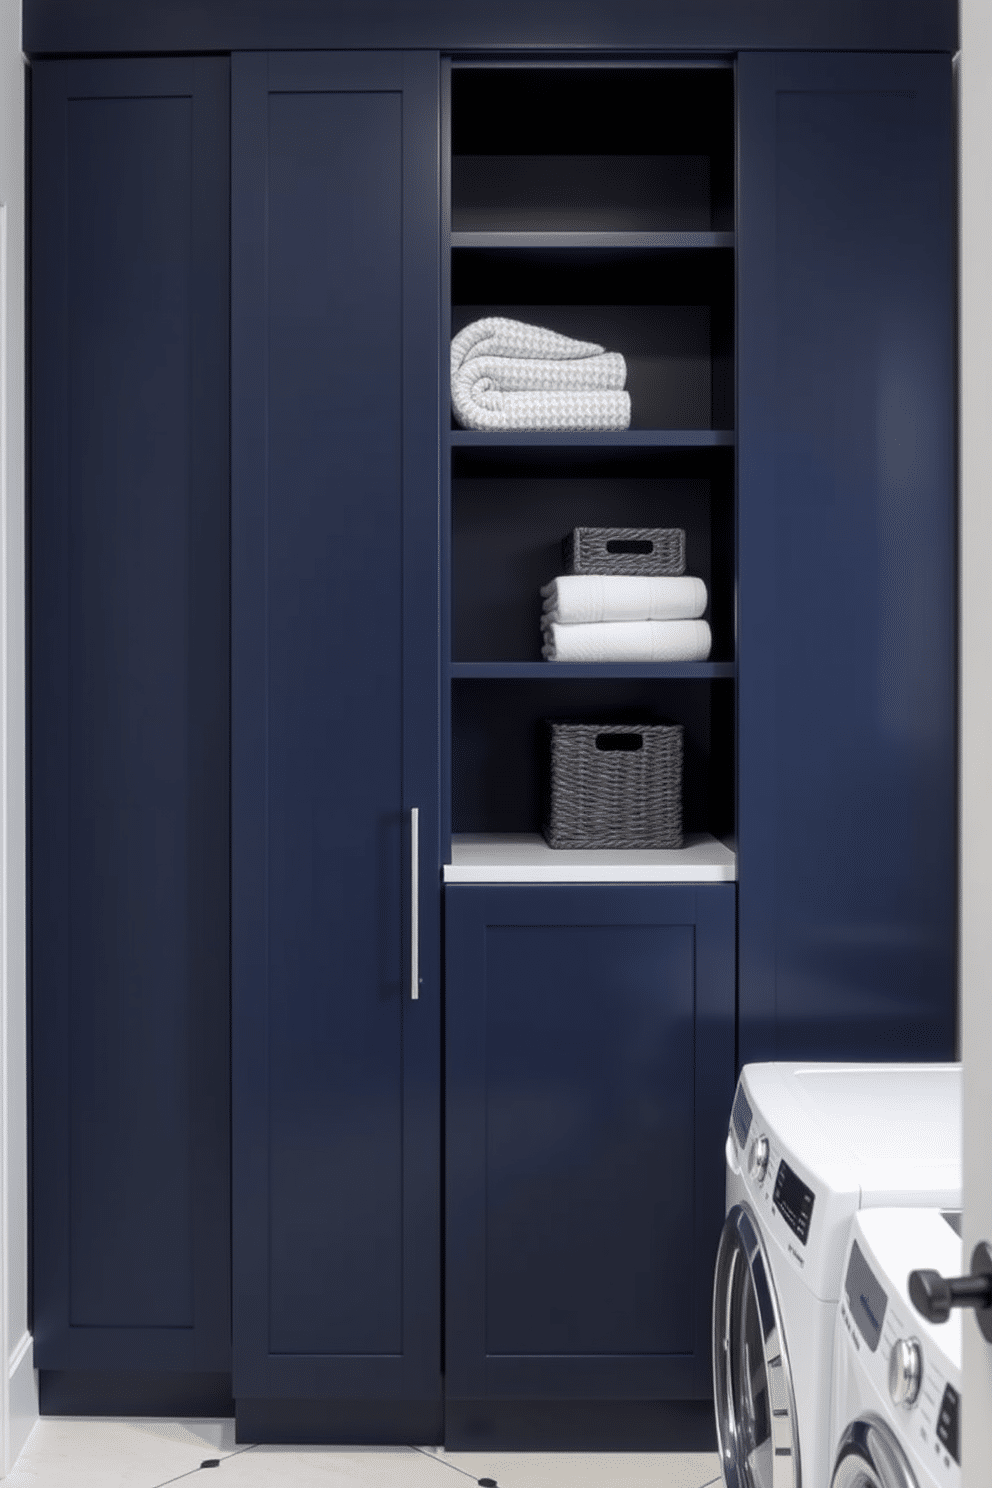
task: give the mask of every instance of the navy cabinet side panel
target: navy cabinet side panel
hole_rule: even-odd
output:
[[[740,1058],[949,1058],[954,1044],[956,871],[954,337],[954,186],[951,71],[946,57],[744,56],[739,65],[740,129]]]
[[[428,1398],[440,1394],[438,1252],[437,608],[436,595],[437,469],[437,60],[313,55],[235,58],[234,497],[235,1395],[242,1398]],[[410,808],[418,807],[421,827],[421,999],[410,1001]]]
[[[215,60],[38,65],[33,86],[33,483],[31,537],[31,702],[34,1307],[36,1363],[47,1370],[131,1368],[221,1371],[230,1366],[229,1248],[228,169],[228,63]]]
[[[733,1085],[734,1023],[734,887],[448,887],[446,894],[447,992],[447,1396],[454,1400],[705,1398],[710,1389],[709,1304],[712,1269],[723,1213],[722,1148]]]

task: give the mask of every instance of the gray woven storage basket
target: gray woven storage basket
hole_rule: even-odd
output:
[[[562,723],[549,721],[550,743],[550,807],[543,834],[551,848],[682,848],[682,783],[683,729],[679,725]]]
[[[685,530],[676,528],[613,528],[577,527],[563,541],[567,572],[573,574],[680,576],[686,572]]]

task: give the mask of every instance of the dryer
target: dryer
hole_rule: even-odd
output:
[[[961,1275],[960,1213],[898,1208],[865,1211],[855,1216],[847,1249],[843,1286],[836,1317],[831,1418],[832,1458],[831,1488],[960,1488],[960,1452],[962,1313],[953,1310],[946,1323],[931,1325],[911,1306],[906,1279],[912,1269],[933,1269],[946,1276]]]
[[[714,1402],[721,1463],[727,1488],[827,1488],[831,1471],[830,1397],[834,1328],[852,1218],[861,1208],[905,1206],[960,1207],[961,1188],[961,1065],[772,1064],[746,1065],[738,1083],[726,1146],[727,1214],[716,1261],[713,1303]]]

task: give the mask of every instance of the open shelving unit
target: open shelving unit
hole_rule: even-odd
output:
[[[445,595],[446,882],[702,882],[734,879],[736,664],[735,238],[733,69],[720,63],[475,63],[453,64],[450,87],[446,280],[450,337],[482,316],[504,315],[623,352],[632,407],[631,427],[621,433],[486,432],[443,426]],[[685,528],[688,572],[705,580],[713,645],[707,662],[575,664],[543,661],[540,649],[540,588],[562,572],[561,539],[579,525]],[[546,772],[540,721],[549,717],[610,721],[676,721],[684,727],[683,819],[687,845],[680,852],[567,854],[547,848],[540,835]]]

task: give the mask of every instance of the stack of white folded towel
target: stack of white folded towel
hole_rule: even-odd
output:
[[[627,367],[621,353],[608,353],[597,344],[578,341],[543,328],[502,317],[488,317],[471,323],[455,336],[451,345],[451,395],[455,416],[464,428],[486,431],[517,430],[572,431],[625,430],[631,422],[630,395],[624,391]]]
[[[653,662],[706,660],[711,648],[711,629],[702,617],[707,605],[707,587],[700,578],[687,576],[631,576],[584,574],[558,577],[542,588],[542,655],[546,660],[568,662],[644,661]]]

